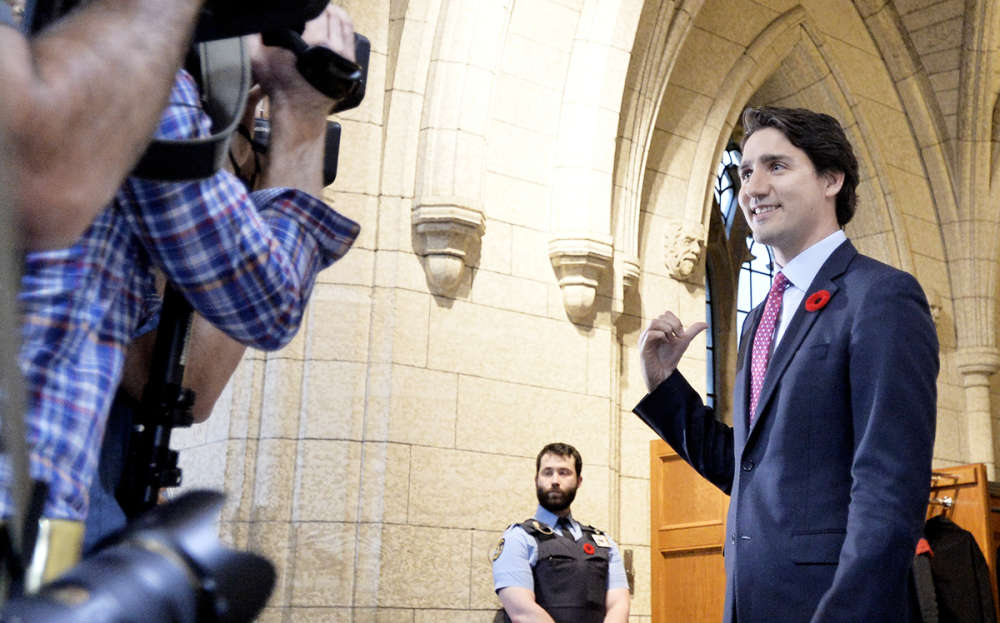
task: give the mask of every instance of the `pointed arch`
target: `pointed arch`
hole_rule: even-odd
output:
[[[956,164],[950,145],[946,124],[930,81],[922,67],[916,50],[893,3],[885,3],[875,12],[865,15],[863,9],[864,0],[853,0],[886,65],[909,121],[920,150],[924,168],[933,194],[938,222],[952,222],[957,219],[958,210],[953,179]]]
[[[612,194],[612,230],[615,241],[615,297],[620,298],[623,289],[635,282],[639,273],[639,229],[641,196],[656,118],[678,54],[692,27],[694,18],[706,0],[682,0],[678,2],[663,2],[659,0],[646,0],[639,19],[640,28],[636,35],[629,64],[619,121]]]
[[[795,93],[786,97],[782,104],[809,107],[828,111],[842,121],[855,147],[862,172],[875,187],[867,196],[871,205],[862,223],[854,225],[859,238],[870,237],[868,252],[913,273],[916,269],[906,230],[907,226],[898,206],[891,176],[885,174],[887,161],[878,142],[876,120],[867,118],[854,99],[846,79],[835,61],[823,47],[823,38],[807,12],[799,5],[780,15],[759,33],[742,54],[735,59],[714,98],[701,98],[659,122],[667,131],[682,118],[686,128],[700,128],[692,146],[680,154],[664,153],[664,161],[669,164],[672,158],[683,158],[692,161],[680,216],[684,221],[701,223],[707,232],[711,209],[711,174],[744,105],[756,96],[756,104],[767,103],[768,93],[760,89],[786,72],[791,80],[795,80],[786,63],[794,63],[806,67],[814,82],[800,87]],[[645,189],[641,204],[653,207],[661,203],[657,188]],[[660,149],[653,145],[651,151]]]

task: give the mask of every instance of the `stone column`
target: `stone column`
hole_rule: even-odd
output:
[[[611,208],[617,131],[628,62],[632,29],[622,26],[622,21],[634,23],[639,13],[637,0],[587,0],[579,3],[581,10],[574,37],[562,99],[552,179],[552,233],[550,258],[560,286],[567,315],[574,322],[586,322],[592,316],[598,288],[611,272],[615,247]],[[638,274],[636,252],[631,248],[620,260],[618,267],[634,281]]]
[[[965,392],[965,420],[966,458],[971,462],[981,462],[986,465],[990,481],[996,478],[996,471],[993,430],[989,388],[989,379],[1000,367],[1000,350],[992,347],[972,347],[960,350],[957,354],[957,366],[962,375]]]

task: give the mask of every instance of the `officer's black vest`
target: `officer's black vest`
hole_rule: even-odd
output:
[[[604,535],[601,531],[589,526],[582,526],[583,535],[579,541],[574,541],[571,535],[559,536],[546,526],[530,518],[519,525],[538,542],[537,561],[533,569],[534,589],[536,601],[558,623],[601,623],[604,619],[609,568],[610,548],[598,545],[594,540],[595,535]]]

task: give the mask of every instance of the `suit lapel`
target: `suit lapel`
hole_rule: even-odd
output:
[[[784,334],[773,354],[768,366],[758,403],[758,414],[747,435],[752,435],[764,419],[769,416],[768,404],[782,376],[788,367],[800,345],[821,315],[821,310],[814,312],[806,312],[803,305],[812,293],[826,289],[830,294],[831,300],[840,288],[834,280],[845,272],[851,260],[858,254],[849,240],[841,244],[826,261],[807,290],[802,304],[796,309]]]

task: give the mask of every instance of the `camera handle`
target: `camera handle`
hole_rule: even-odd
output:
[[[140,407],[130,438],[125,470],[116,496],[127,516],[131,519],[157,505],[160,488],[180,486],[182,472],[178,465],[178,452],[170,449],[170,436],[173,428],[192,426],[193,420],[191,409],[195,399],[194,391],[182,387],[182,383],[193,311],[189,302],[169,281],[165,290],[148,382],[144,388]]]
[[[355,49],[357,62],[353,62],[324,46],[306,44],[300,33],[290,29],[280,29],[262,33],[262,41],[264,45],[284,48],[291,51],[296,57],[296,68],[309,84],[322,93],[337,102],[331,109],[330,114],[354,108],[359,105],[364,96],[370,44],[367,38],[355,33]]]

